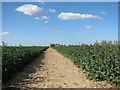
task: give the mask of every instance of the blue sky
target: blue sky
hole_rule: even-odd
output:
[[[110,40],[115,41],[113,40],[118,40],[118,9],[117,2],[100,2],[102,3],[94,2],[46,2],[42,3],[38,2],[3,2],[2,5],[2,32],[0,33],[2,36],[4,41],[9,45],[20,45],[18,44],[27,45],[49,45],[50,43],[71,44],[76,44],[80,43],[93,44],[96,40],[99,42],[103,40],[109,41]]]

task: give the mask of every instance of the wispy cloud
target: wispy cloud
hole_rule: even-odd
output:
[[[38,17],[36,17],[33,19],[40,20],[40,18]]]
[[[86,25],[86,29],[91,29],[93,27],[90,25]]]
[[[40,20],[49,19],[49,17],[47,16],[43,16],[40,18],[41,17],[36,17],[33,19]]]
[[[61,30],[56,31],[59,33],[64,32]]]
[[[5,35],[10,33],[8,32],[4,32],[0,33],[0,35]]]
[[[29,4],[25,4],[21,6],[17,8],[16,7],[16,11],[23,12],[24,14],[31,15],[38,15],[42,14],[43,8],[41,8],[36,5]]]
[[[102,11],[101,14],[108,14],[104,11]]]
[[[76,19],[87,19],[91,18],[96,19],[102,19],[102,17],[95,15],[90,14],[86,14],[72,13],[67,13],[63,12],[59,14],[58,17],[59,19],[63,20]]]
[[[46,25],[48,22],[49,21],[45,21]]]
[[[49,8],[49,11],[53,13],[54,12],[56,12],[56,10],[54,9]]]
[[[47,16],[43,16],[42,15],[41,20],[45,19],[49,19],[49,17]]]

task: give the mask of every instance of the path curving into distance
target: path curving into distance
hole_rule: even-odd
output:
[[[15,75],[14,74],[14,78],[8,82],[5,86],[5,87],[9,87],[26,88],[104,88],[111,88],[112,86],[104,81],[100,82],[95,82],[97,81],[93,80],[86,79],[86,77],[82,70],[75,65],[74,65],[72,61],[60,54],[55,50],[51,48],[48,48],[40,57],[36,59],[31,63],[27,66],[25,67],[23,71],[19,72]]]

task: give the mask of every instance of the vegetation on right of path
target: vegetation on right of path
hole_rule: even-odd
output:
[[[108,82],[112,84],[116,84],[119,89],[120,87],[120,61],[119,52],[120,54],[119,50],[120,46],[118,45],[109,44],[105,43],[101,45],[97,43],[93,44],[95,45],[89,45],[89,46],[84,44],[80,46],[76,45],[68,46],[53,46],[52,48],[56,49],[58,52],[62,54],[66,57],[70,58],[76,65],[84,70],[87,75],[89,79],[95,79],[99,81],[107,80]]]

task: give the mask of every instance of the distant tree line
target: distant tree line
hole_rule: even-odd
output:
[[[99,44],[97,40],[93,45],[96,46],[101,46],[112,45],[116,45],[120,44],[120,40],[118,43],[118,41],[114,41],[114,43],[111,42],[113,41],[104,41],[106,40],[103,41],[100,43]],[[63,45],[55,43],[56,44],[52,43],[50,45],[51,47],[56,46],[67,46],[65,45]],[[67,45],[69,46],[89,46],[87,44],[83,43],[80,45],[80,42],[79,45]],[[92,45],[91,43],[90,45]]]

